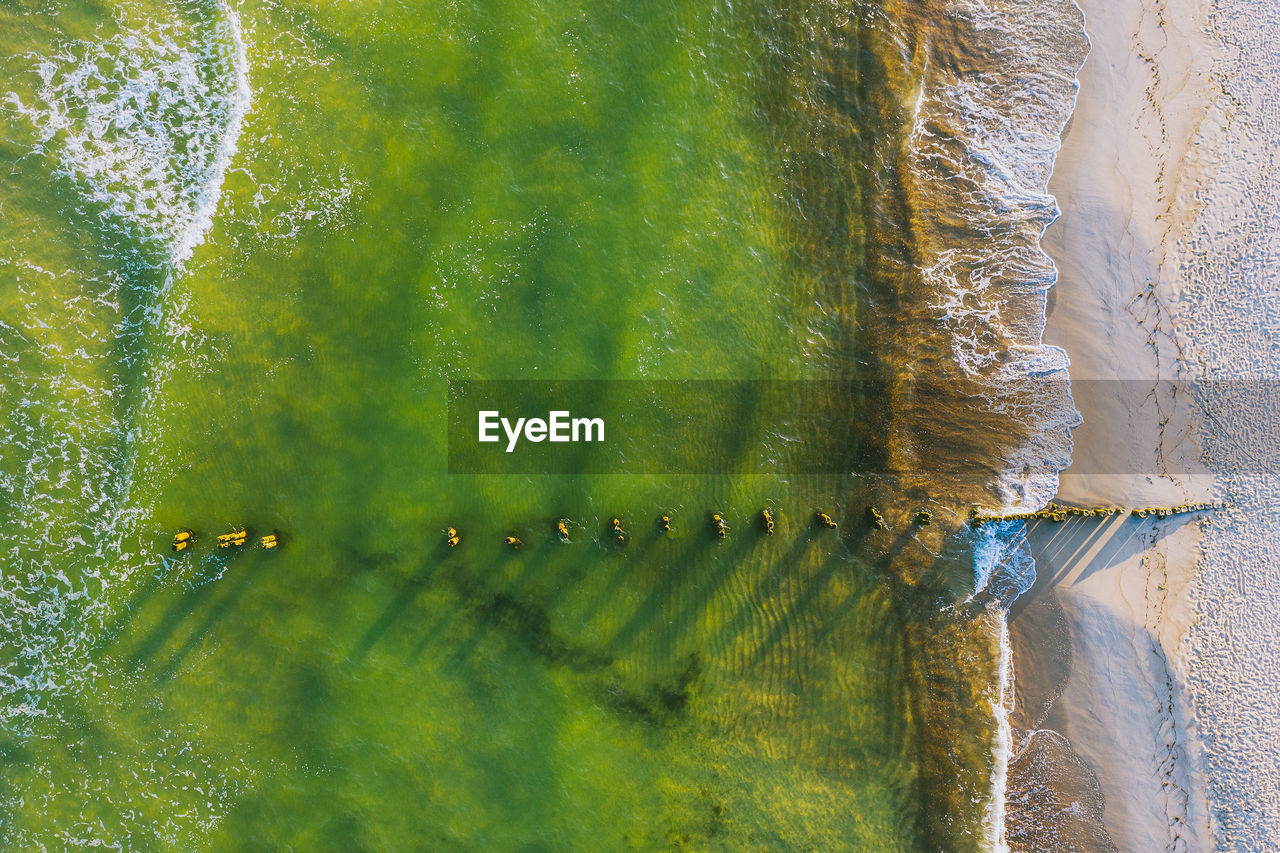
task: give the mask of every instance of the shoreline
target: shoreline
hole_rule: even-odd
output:
[[[1214,45],[1201,29],[1207,13],[1195,0],[1180,0],[1160,9],[1079,0],[1092,46],[1049,187],[1062,212],[1041,243],[1058,268],[1059,280],[1049,292],[1044,341],[1068,351],[1073,396],[1084,421],[1073,432],[1072,468],[1061,473],[1057,501],[1069,505],[1147,505],[1212,500],[1212,481],[1176,461],[1196,459],[1192,411],[1156,383],[1185,375],[1184,343],[1176,328],[1176,243],[1192,228],[1196,212],[1187,204],[1185,163],[1212,97],[1209,86]],[[1180,650],[1194,612],[1189,591],[1199,557],[1199,522],[1124,517],[1029,524],[1027,540],[1036,561],[1037,584],[1014,603],[1009,616],[1015,684],[1014,754],[1011,760],[1009,837],[1014,849],[1046,849],[1046,839],[1098,849],[1202,849],[1212,842],[1209,806]],[[1019,834],[1019,829],[1037,824],[1047,835]],[[1135,458],[1149,474],[1109,472],[1133,471]],[[1133,393],[1149,384],[1152,394]]]

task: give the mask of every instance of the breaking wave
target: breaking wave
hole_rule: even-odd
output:
[[[907,84],[909,117],[900,172],[910,231],[910,266],[914,273],[896,337],[911,367],[910,395],[901,395],[896,440],[899,479],[909,491],[936,492],[942,481],[958,508],[977,506],[1002,512],[1043,508],[1057,492],[1059,473],[1070,464],[1072,430],[1081,421],[1070,394],[1067,353],[1043,342],[1048,292],[1058,273],[1039,241],[1059,211],[1047,188],[1063,131],[1075,105],[1079,73],[1089,48],[1082,13],[1072,0],[930,0],[901,7],[911,74]],[[991,659],[981,659],[989,689],[980,695],[990,718],[985,816],[977,846],[1007,851],[1013,676],[1006,615],[1009,604],[1034,583],[1036,567],[1017,525],[990,525],[974,533],[972,593],[962,607],[996,623]],[[936,383],[942,394],[922,390],[924,383]]]
[[[67,295],[58,285],[61,276],[27,259],[14,267],[18,291],[28,296],[32,326],[58,331],[37,342],[0,323],[0,354],[13,363],[0,382],[0,398],[11,415],[0,433],[0,444],[21,455],[0,476],[0,495],[13,529],[24,531],[9,549],[0,586],[0,628],[20,642],[16,654],[0,665],[0,719],[15,730],[47,713],[48,699],[94,668],[85,645],[111,587],[127,589],[134,581],[115,567],[147,563],[121,559],[138,549],[135,527],[147,508],[130,505],[138,407],[129,403],[132,385],[165,369],[139,345],[148,328],[175,339],[184,331],[161,306],[175,273],[208,231],[249,104],[247,64],[238,15],[222,3],[192,14],[121,31],[102,41],[73,43],[36,62],[34,85],[5,99],[12,111],[28,120],[33,134],[32,155],[48,158],[108,227],[124,231],[143,246],[161,248],[160,264],[148,274],[129,264],[120,269],[98,267],[90,249],[76,247],[78,291]],[[14,248],[16,257],[40,258],[39,237],[22,237]],[[115,373],[97,367],[105,358],[115,363]],[[75,240],[73,226],[62,239]]]
[[[940,420],[932,399],[914,413],[918,433],[929,436],[936,421],[969,425],[974,417],[963,408],[978,408],[983,420],[973,425],[974,444],[953,455],[980,461],[987,471],[963,479],[986,483],[989,492],[978,501],[999,510],[1040,508],[1055,495],[1058,473],[1070,463],[1071,431],[1079,422],[1067,381],[1067,353],[1042,342],[1047,291],[1057,280],[1055,265],[1039,244],[1058,211],[1047,187],[1063,129],[1073,109],[1078,88],[1077,74],[1089,49],[1081,12],[1070,0],[1021,3],[1002,0],[923,3],[911,10],[918,31],[925,34],[914,47],[917,96],[912,108],[903,181],[911,216],[914,263],[920,278],[916,312],[936,330],[914,356],[916,374],[967,389],[956,410]]]
[[[135,238],[162,249],[171,264],[179,266],[189,258],[211,227],[228,165],[234,155],[251,100],[246,49],[237,12],[225,3],[197,15],[154,23],[139,31],[126,31],[101,41],[75,43],[54,55],[40,59],[35,70],[40,82],[29,101],[10,93],[8,104],[35,130],[37,151],[55,154],[60,170],[100,212],[103,219],[130,230]]]
[[[131,677],[103,678],[99,650],[119,626],[112,615],[149,584],[180,580],[166,560],[158,564],[144,540],[149,509],[136,493],[135,451],[146,396],[134,392],[170,367],[150,337],[182,338],[171,283],[210,229],[250,104],[247,57],[238,14],[223,2],[168,7],[164,19],[137,23],[143,13],[124,3],[114,7],[114,32],[100,39],[67,41],[39,54],[12,58],[30,70],[0,101],[14,131],[10,139],[33,176],[53,173],[49,195],[33,207],[40,215],[6,231],[0,267],[10,279],[22,326],[0,325],[0,403],[10,415],[0,424],[0,459],[0,517],[10,534],[0,575],[0,635],[9,638],[0,660],[0,750],[33,738],[63,737],[78,695],[125,706],[133,688]],[[194,745],[195,731],[155,731],[155,762],[130,768],[139,795],[181,802],[175,809],[207,827],[222,812],[236,784],[233,777],[198,784],[193,770],[165,764],[165,756],[182,754],[190,766],[210,762]],[[71,792],[85,802],[113,795],[111,767],[126,764],[141,745],[121,736],[104,747]],[[33,789],[3,791],[4,812],[15,800],[47,798],[56,782],[35,763]],[[58,830],[66,846],[95,843],[101,829],[87,820]],[[169,826],[146,828],[178,847],[192,846],[181,819]],[[124,246],[123,256],[108,251],[83,228],[86,216],[112,247]],[[19,834],[8,840],[34,850],[41,841]]]

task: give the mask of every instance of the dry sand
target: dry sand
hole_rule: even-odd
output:
[[[1085,421],[1074,433],[1073,467],[1062,476],[1058,501],[1075,504],[1165,505],[1208,496],[1214,481],[1196,463],[1200,454],[1194,435],[1194,408],[1173,382],[1190,368],[1177,319],[1184,286],[1179,247],[1198,222],[1196,150],[1218,92],[1212,78],[1221,50],[1207,31],[1209,8],[1193,0],[1167,2],[1080,0],[1093,48],[1080,77],[1081,93],[1049,186],[1063,212],[1043,241],[1059,269],[1059,282],[1051,292],[1045,340],[1068,351],[1074,396]],[[1010,844],[1014,849],[1054,850],[1069,842],[1085,849],[1203,850],[1214,844],[1202,749],[1194,727],[1186,642],[1196,608],[1190,593],[1199,554],[1199,522],[1182,517],[1162,522],[1125,517],[1033,525],[1027,536],[1037,560],[1038,585],[1011,610],[1015,677],[1020,679],[1018,720],[1020,745],[1012,763],[1011,812],[1052,830],[1020,837],[1011,819]]]
[[[1063,476],[1058,499],[1068,503],[1166,504],[1216,491],[1231,507],[1199,520],[1141,521],[1129,518],[1038,526],[1027,533],[1038,562],[1038,585],[1011,610],[1020,748],[1011,764],[1009,840],[1014,849],[1062,848],[1148,850],[1271,850],[1280,842],[1280,490],[1280,402],[1260,380],[1280,380],[1280,106],[1280,6],[1272,0],[1123,0],[1080,0],[1094,45],[1051,187],[1064,213],[1044,239],[1061,272],[1052,294],[1045,340],[1066,348],[1083,425],[1076,431],[1072,471]],[[1202,387],[1196,400],[1157,380],[1189,376],[1234,380]],[[1026,833],[1032,815],[1049,832]],[[1208,470],[1192,465],[1203,454]]]
[[[1275,850],[1280,843],[1280,536],[1280,404],[1275,394],[1280,371],[1280,184],[1276,161],[1280,146],[1280,38],[1280,6],[1272,0],[1232,0],[1215,4],[1209,29],[1224,47],[1214,75],[1221,89],[1196,140],[1195,161],[1199,175],[1191,198],[1196,210],[1194,228],[1176,246],[1183,287],[1179,307],[1180,329],[1201,373],[1221,381],[1205,389],[1205,404],[1212,426],[1203,433],[1208,457],[1232,506],[1204,525],[1203,554],[1192,583],[1193,617],[1182,647],[1207,778],[1214,844],[1221,850]]]

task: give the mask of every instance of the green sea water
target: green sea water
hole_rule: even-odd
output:
[[[796,450],[744,406],[735,439],[788,457],[880,453],[885,400],[873,392],[895,374],[876,320],[900,293],[883,235],[906,229],[892,200],[907,75],[876,7],[694,0],[390,3],[74,3],[0,3],[0,119],[0,407],[5,412],[0,484],[4,608],[0,652],[0,838],[10,850],[102,845],[127,850],[888,850],[980,847],[990,761],[991,626],[940,621],[913,582],[951,546],[912,530],[872,531],[862,514],[884,487],[876,478],[758,473],[679,475],[449,475],[446,464],[448,387],[466,379],[857,379],[872,391],[844,400],[795,400],[829,418],[842,443]],[[623,393],[602,394],[594,414],[660,446],[659,420]],[[237,525],[281,535],[277,552],[217,553],[211,539]],[[191,554],[171,556],[168,537],[183,527],[197,532]],[[765,505],[777,513],[778,535],[763,537],[754,522]],[[706,521],[713,510],[730,520],[730,537],[717,542]],[[842,521],[838,535],[813,528],[817,508]],[[630,542],[615,548],[606,528],[621,516]],[[572,544],[556,541],[554,519],[571,519]],[[461,546],[444,547],[447,525],[461,530]],[[510,532],[525,540],[519,553],[501,547]]]

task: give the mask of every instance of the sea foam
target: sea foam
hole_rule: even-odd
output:
[[[251,100],[246,49],[237,12],[222,3],[208,15],[155,22],[139,30],[128,30],[102,41],[68,44],[61,52],[39,59],[35,69],[40,81],[33,96],[26,100],[11,92],[6,101],[36,131],[37,149],[55,156],[59,170],[111,225],[127,229],[136,240],[160,249],[175,267],[186,262],[212,225],[229,163],[234,155]]]
[[[1059,211],[1047,188],[1062,133],[1076,102],[1079,72],[1089,48],[1081,11],[1069,0],[1020,3],[1003,0],[925,3],[913,8],[912,62],[917,77],[902,180],[912,219],[913,265],[919,273],[919,292],[911,295],[918,327],[932,328],[913,353],[915,370],[948,390],[945,395],[919,394],[915,410],[907,409],[904,445],[942,447],[959,462],[943,473],[958,495],[999,511],[1040,509],[1055,496],[1059,473],[1070,463],[1072,429],[1081,422],[1070,394],[1067,353],[1043,343],[1047,291],[1057,280],[1056,268],[1039,243]],[[1011,737],[1012,665],[1005,611],[1035,581],[1034,563],[1015,526],[995,525],[974,535],[974,593],[994,611],[1000,626],[998,664],[990,697],[994,729],[983,847],[1008,850],[1005,824]]]
[[[31,60],[31,77],[21,89],[0,97],[30,160],[48,166],[71,210],[54,212],[47,226],[62,238],[52,250],[44,228],[11,229],[10,257],[0,257],[24,325],[14,328],[0,321],[0,399],[9,415],[0,425],[0,446],[8,450],[0,479],[0,509],[13,535],[3,547],[4,570],[0,572],[0,633],[9,639],[0,670],[0,731],[17,742],[62,731],[65,697],[89,691],[129,693],[128,677],[103,684],[98,653],[120,628],[119,609],[131,594],[173,576],[168,567],[156,567],[143,525],[150,510],[131,496],[140,407],[121,405],[138,379],[120,378],[136,360],[153,376],[166,368],[128,339],[139,323],[174,336],[166,288],[210,229],[250,102],[246,50],[237,13],[224,4],[203,4],[192,13],[137,25],[123,21],[134,10],[118,5],[120,31],[104,39],[64,43]],[[189,816],[209,827],[224,811],[232,782],[218,780],[193,803],[187,793],[193,778],[165,763],[166,751],[191,752],[192,732],[162,732],[154,766],[129,768],[142,794],[184,802]],[[89,802],[120,784],[104,768],[120,755],[100,754],[97,767],[70,783],[72,796]],[[108,245],[133,244],[144,265],[97,256],[99,240],[81,238],[84,212],[100,221]],[[100,844],[101,826],[67,826],[60,837],[65,844]],[[38,799],[52,794],[38,785],[68,784],[39,772],[35,789],[5,793],[6,798]],[[176,818],[173,827],[146,827],[179,848],[193,844]],[[121,294],[160,281],[143,302],[127,310]],[[42,843],[19,833],[8,838],[17,847],[35,849]],[[144,266],[149,272],[137,280],[129,277]]]
[[[918,49],[918,95],[909,132],[904,181],[912,213],[914,247],[923,290],[920,296],[941,336],[916,359],[930,375],[949,376],[972,390],[964,405],[986,404],[986,447],[994,452],[988,504],[1001,511],[1041,508],[1057,491],[1057,475],[1070,462],[1071,430],[1080,422],[1069,393],[1066,352],[1042,343],[1047,289],[1057,281],[1056,268],[1039,244],[1044,231],[1057,215],[1056,203],[1046,190],[1062,132],[1074,106],[1078,85],[1076,75],[1088,50],[1081,13],[1069,0],[1049,0],[1032,4],[976,0],[926,4],[914,26],[929,35]],[[923,420],[937,416],[931,408],[920,413]]]

